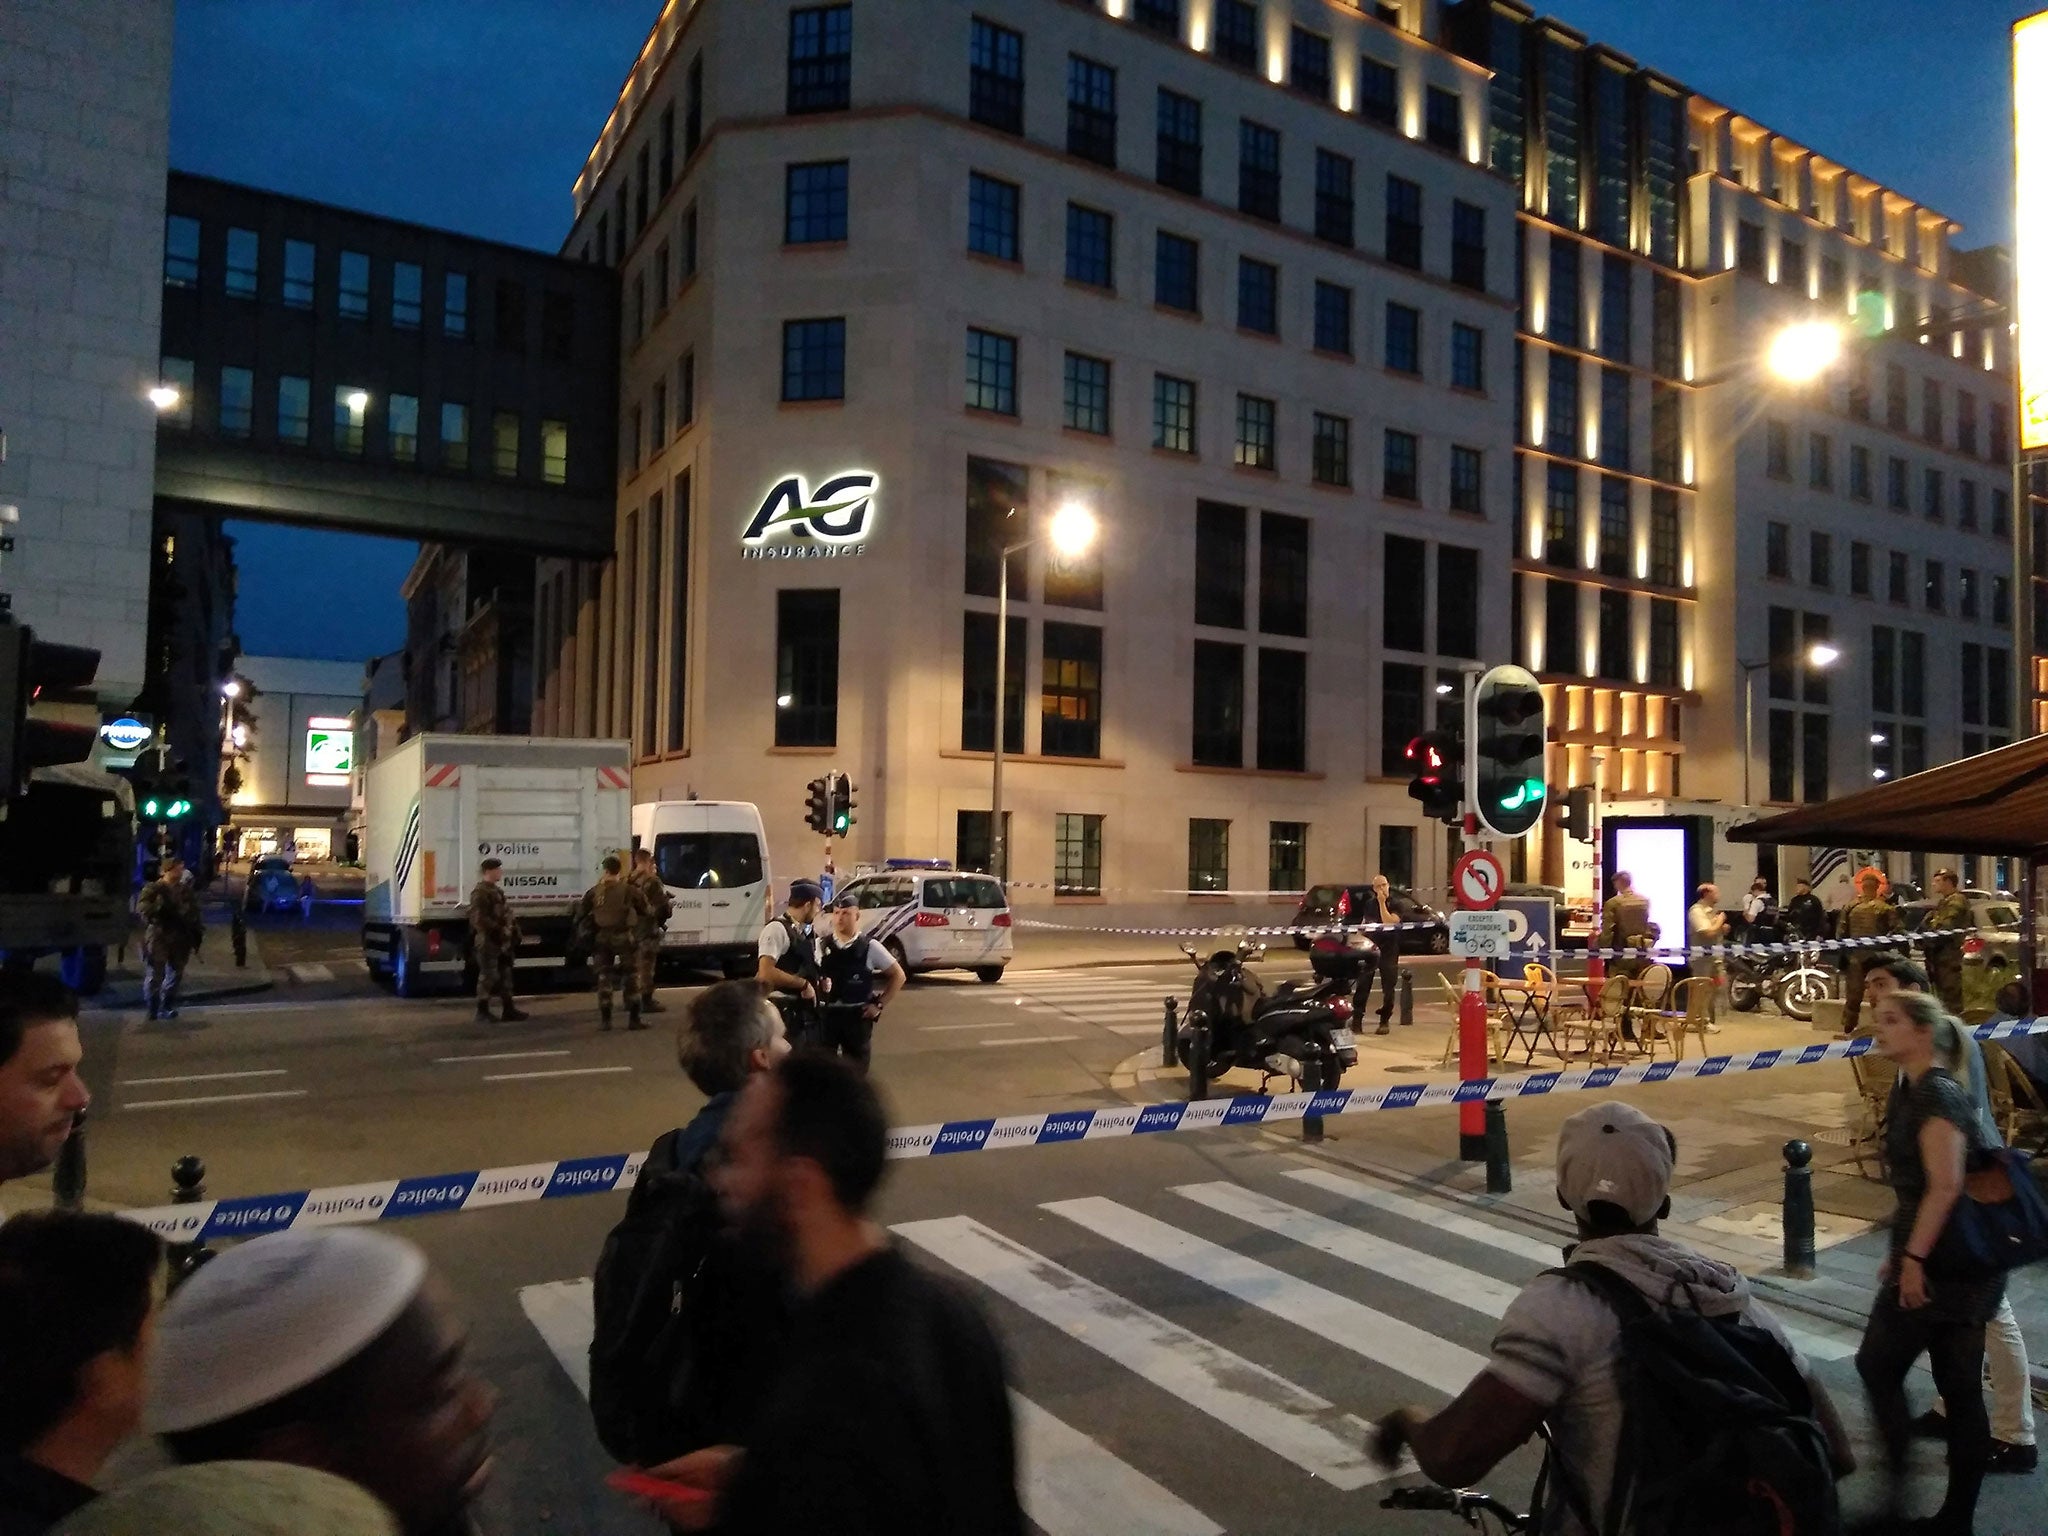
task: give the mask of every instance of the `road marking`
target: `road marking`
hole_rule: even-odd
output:
[[[1365,1452],[1369,1425],[1267,1369],[1129,1301],[969,1218],[954,1217],[897,1224],[893,1232],[1156,1386],[1342,1491],[1357,1490],[1384,1477]]]
[[[561,1069],[485,1075],[482,1080],[488,1082],[519,1081],[552,1078],[631,1073],[633,1068],[626,1065]]]
[[[161,1100],[122,1102],[120,1106],[123,1110],[135,1110],[174,1107],[182,1107],[296,1098],[307,1096],[307,1090],[279,1090],[244,1094],[200,1096]]]
[[[290,964],[287,968],[289,974],[294,981],[301,983],[330,982],[336,979],[331,967],[323,963],[302,962]]]
[[[1080,1038],[1072,1035],[1007,1037],[1002,1039],[985,1039],[974,1043],[982,1047],[998,1047],[1070,1042]]]
[[[1020,1027],[1021,1020],[1001,1020],[979,1023],[967,1023],[927,1026],[920,1026],[920,1032],[946,1032]]]
[[[122,1080],[116,1085],[121,1087],[152,1086],[196,1082],[237,1080],[288,1075],[288,1069],[257,1069],[228,1072],[191,1074]]]
[[[1156,1037],[1162,1034],[1162,1021],[1156,1021],[1144,1024],[1105,1024],[1098,1026],[1111,1032],[1130,1037]]]
[[[1486,1366],[1486,1357],[1427,1331],[1102,1197],[1048,1203],[1041,1207],[1119,1245],[1309,1331],[1356,1354],[1454,1398]]]
[[[572,1053],[566,1049],[503,1052],[461,1056],[446,1056],[432,1059],[435,1064],[447,1064],[488,1061],[566,1057]]]
[[[1011,1397],[1020,1468],[1019,1491],[1027,1516],[1047,1536],[1092,1536],[1106,1531],[1138,1536],[1222,1536],[1223,1528],[1171,1494],[1162,1486],[1014,1390]]]
[[[521,1308],[583,1397],[589,1398],[589,1348],[594,1328],[593,1280],[581,1279],[524,1286],[518,1292]]]

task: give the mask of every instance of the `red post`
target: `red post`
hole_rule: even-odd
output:
[[[1467,956],[1459,1008],[1459,1064],[1461,1081],[1467,1082],[1488,1076],[1489,1048],[1481,964],[1478,956]],[[1484,1161],[1484,1101],[1473,1099],[1459,1105],[1460,1158],[1465,1161]],[[1472,839],[1478,835],[1477,815],[1468,811],[1464,822],[1465,838]]]

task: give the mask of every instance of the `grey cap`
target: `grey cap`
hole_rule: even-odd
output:
[[[1639,1227],[1658,1215],[1668,1195],[1675,1160],[1666,1128],[1625,1102],[1611,1101],[1591,1106],[1569,1117],[1559,1129],[1557,1147],[1557,1188],[1563,1201],[1577,1216],[1588,1219],[1589,1206],[1603,1201],[1624,1211],[1631,1222]]]

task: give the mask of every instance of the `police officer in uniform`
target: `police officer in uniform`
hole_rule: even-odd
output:
[[[656,870],[653,850],[643,847],[635,850],[629,881],[639,892],[646,906],[646,917],[634,931],[635,987],[642,1013],[664,1011],[663,1006],[653,994],[662,941],[673,906],[673,899]]]
[[[518,921],[502,888],[502,861],[488,857],[481,862],[479,879],[471,894],[468,913],[471,936],[471,957],[476,970],[476,1019],[485,1023],[491,1019],[489,1004],[494,995],[501,1001],[504,1021],[525,1020],[529,1016],[516,1008],[513,999],[514,960],[521,938]]]
[[[612,995],[619,982],[622,962],[628,969],[627,998],[628,1028],[635,1031],[647,1027],[641,1018],[640,997],[630,979],[636,935],[649,917],[643,893],[623,876],[619,856],[606,855],[600,879],[584,894],[579,910],[579,925],[589,942],[596,978],[601,1030],[609,1031],[612,1026]]]
[[[813,941],[821,1022],[817,1046],[844,1055],[864,1073],[869,1067],[873,1024],[906,982],[903,969],[882,944],[861,934],[858,898],[849,892],[836,900],[828,930]]]
[[[1881,877],[1875,870],[1865,870],[1855,879],[1859,898],[1843,911],[1840,922],[1840,936],[1844,938],[1865,939],[1901,932],[1902,926],[1896,908],[1879,896]],[[1843,1032],[1853,1034],[1856,1030],[1861,1006],[1865,974],[1873,952],[1867,947],[1848,950],[1846,958],[1843,1021]]]
[[[1953,871],[1944,868],[1933,873],[1932,884],[1936,900],[1922,927],[1922,951],[1933,987],[1950,1013],[1960,1016],[1963,1006],[1961,937],[1938,938],[1933,935],[1943,931],[1968,931],[1974,924],[1970,901],[1958,891],[1958,881]]]
[[[159,877],[145,886],[138,898],[138,911],[145,925],[141,951],[145,962],[144,995],[149,1020],[176,1018],[177,995],[186,964],[203,939],[204,925],[199,901],[180,856],[167,853],[162,860]]]
[[[1651,919],[1649,899],[1634,892],[1631,874],[1618,870],[1613,877],[1614,894],[1604,903],[1601,926],[1595,945],[1607,949],[1628,949],[1646,947],[1659,937],[1660,929]],[[1640,958],[1612,962],[1609,971],[1631,977],[1640,973],[1647,962]]]
[[[1802,878],[1795,882],[1794,894],[1783,909],[1784,924],[1789,936],[1797,938],[1816,939],[1824,934],[1827,924],[1826,909],[1812,890],[1810,881]]]
[[[814,925],[823,905],[821,886],[803,877],[791,882],[785,911],[766,923],[757,940],[757,981],[783,1019],[786,1034],[793,1045],[809,1042],[816,1012]]]

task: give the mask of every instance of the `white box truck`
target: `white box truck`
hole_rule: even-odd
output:
[[[625,741],[423,734],[407,741],[367,769],[363,827],[365,882],[363,943],[367,968],[405,996],[416,996],[435,981],[457,984],[469,966],[468,900],[484,858],[503,862],[503,886],[523,930],[517,968],[558,968],[570,963],[574,908],[583,892],[597,879],[604,856],[631,846],[630,744]]]

